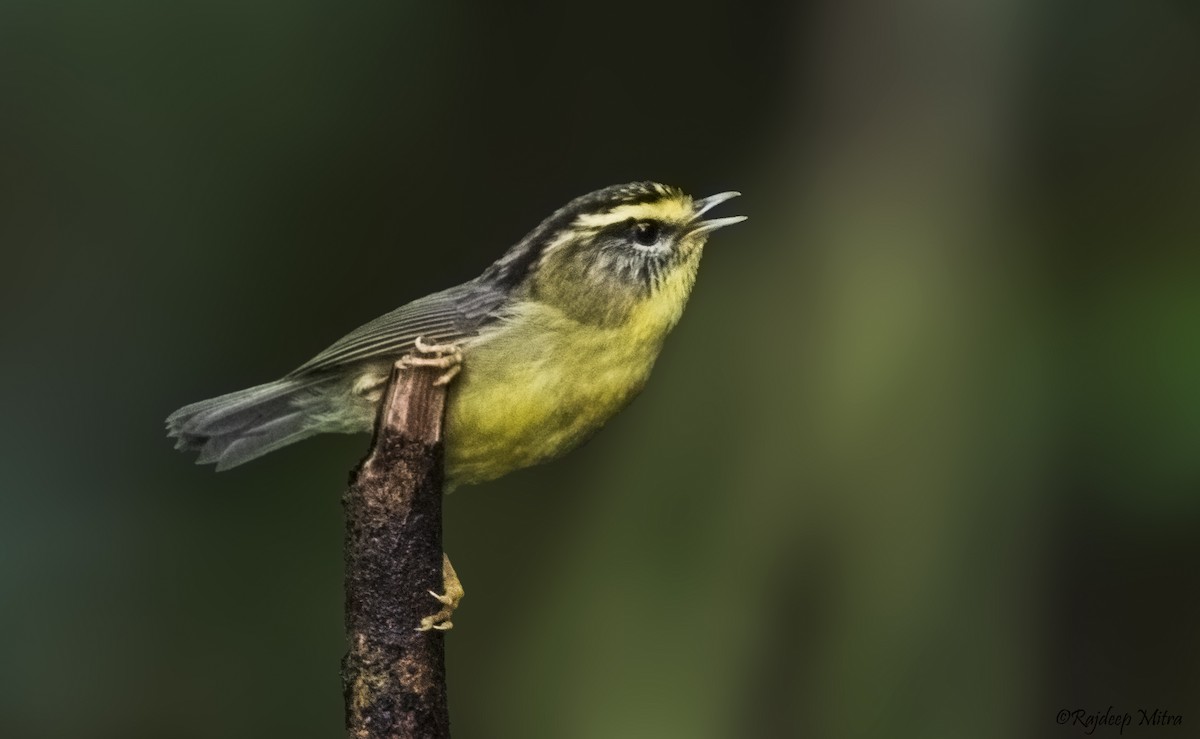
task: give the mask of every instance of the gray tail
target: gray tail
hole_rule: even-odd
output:
[[[313,419],[309,402],[320,392],[314,381],[284,379],[187,405],[171,414],[166,421],[169,437],[177,438],[176,449],[200,452],[197,464],[215,463],[218,471],[231,468],[320,432],[320,424]]]

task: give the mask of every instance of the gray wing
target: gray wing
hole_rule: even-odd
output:
[[[418,299],[369,322],[349,333],[287,376],[291,378],[309,375],[353,363],[385,358],[396,358],[413,347],[416,338],[421,337],[429,343],[455,343],[477,335],[480,328],[498,319],[498,311],[507,297],[501,288],[478,280],[473,281]]]

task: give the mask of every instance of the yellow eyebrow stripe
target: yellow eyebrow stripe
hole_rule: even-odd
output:
[[[686,223],[694,218],[694,213],[691,199],[685,196],[678,198],[673,197],[653,202],[621,205],[603,213],[587,213],[579,215],[575,221],[578,226],[586,228],[601,228],[631,219],[638,220],[656,220],[672,223]]]

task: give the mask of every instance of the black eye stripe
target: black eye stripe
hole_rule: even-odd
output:
[[[630,217],[618,222],[611,223],[597,229],[593,233],[593,238],[610,241],[620,242],[626,245],[650,246],[655,243],[661,243],[675,236],[680,229],[679,225],[652,218],[638,218]],[[637,240],[637,225],[651,223],[656,225],[658,229],[655,239],[643,244]]]

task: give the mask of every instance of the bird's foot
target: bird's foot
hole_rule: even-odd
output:
[[[400,359],[401,367],[432,367],[446,370],[434,382],[434,387],[447,385],[461,370],[463,356],[461,348],[455,344],[426,344],[423,337],[418,336],[415,341],[415,349],[422,354],[434,356],[423,356],[407,355]]]
[[[416,630],[421,631],[435,630],[444,631],[451,629],[453,625],[450,619],[459,602],[465,594],[462,586],[447,555],[443,554],[443,594],[439,594],[433,591],[429,591],[430,595],[442,604],[442,608],[436,613],[423,618],[420,625]]]

